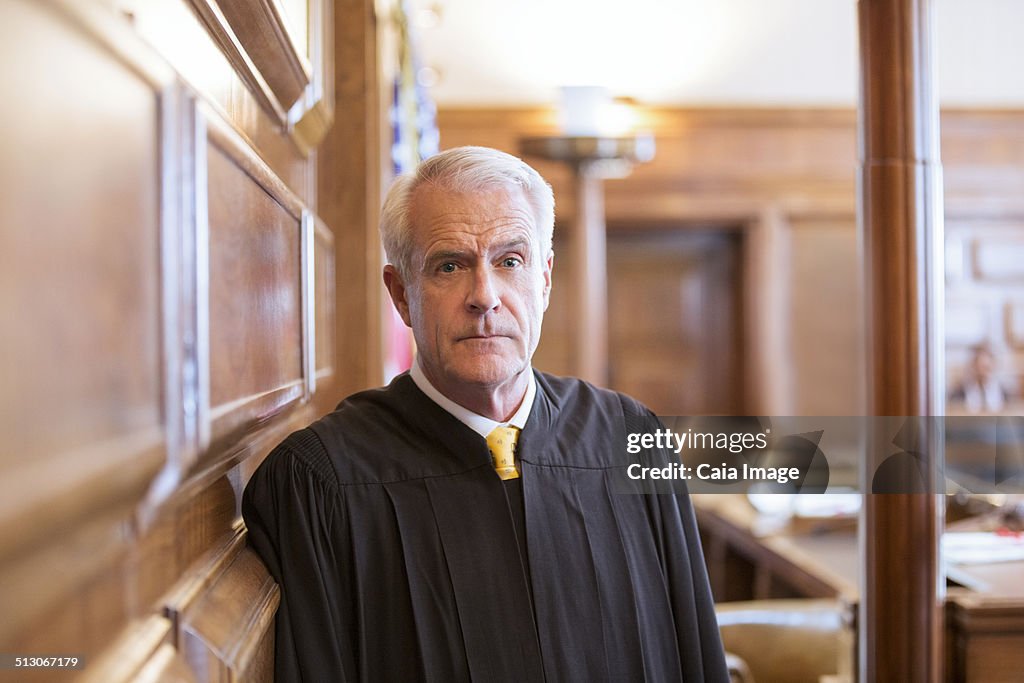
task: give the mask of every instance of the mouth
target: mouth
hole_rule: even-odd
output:
[[[474,334],[472,335],[467,335],[459,338],[459,341],[477,341],[494,340],[507,338],[507,335],[495,334]]]

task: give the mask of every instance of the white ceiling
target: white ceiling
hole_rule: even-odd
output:
[[[856,99],[857,79],[856,0],[481,0],[410,0],[412,17],[423,16],[415,9],[435,5],[441,20],[433,27],[422,25],[417,28],[422,63],[436,70],[439,79],[430,92],[439,105],[554,104],[561,85],[604,85],[616,96],[635,97],[640,103],[696,105],[852,105]],[[946,105],[1024,107],[1024,0],[935,0],[937,84],[941,101]]]

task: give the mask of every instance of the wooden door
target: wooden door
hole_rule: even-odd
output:
[[[610,231],[608,246],[609,352],[610,385],[614,388],[636,397],[660,415],[742,414],[742,351],[744,343],[740,305],[742,289],[739,253],[739,231],[667,229],[654,231]]]

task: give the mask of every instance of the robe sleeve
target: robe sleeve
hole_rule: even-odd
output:
[[[678,524],[685,542],[684,546],[670,544],[663,550],[670,577],[671,602],[676,615],[677,633],[680,643],[680,651],[693,651],[695,642],[699,651],[700,676],[694,680],[725,683],[729,680],[726,661],[694,510],[688,492],[678,492],[671,498],[661,501],[667,517]],[[697,667],[690,663],[687,668],[695,675]],[[678,533],[668,535],[678,539]],[[666,523],[666,528],[671,528],[672,524]],[[674,499],[675,505],[669,503]]]
[[[292,434],[270,454],[253,475],[244,492],[242,506],[249,541],[281,588],[281,600],[276,619],[275,642],[275,680],[283,682],[302,681],[348,681],[356,678],[352,653],[344,647],[344,626],[340,611],[346,601],[339,595],[345,584],[344,572],[335,561],[335,550],[345,524],[341,514],[340,488],[323,446],[313,431],[306,429]]]
[[[686,680],[703,681],[707,683],[729,683],[729,676],[695,514],[685,481],[673,482],[673,494],[652,495],[651,500],[660,509],[661,525],[660,551],[667,579],[670,599],[675,618],[678,646]],[[653,430],[663,427],[659,418],[645,406],[627,397],[622,406],[627,415],[632,412]],[[674,458],[666,451],[662,456],[662,461],[667,462]]]

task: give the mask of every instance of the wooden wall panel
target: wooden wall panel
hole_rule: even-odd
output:
[[[560,286],[562,273],[569,273],[572,266],[571,260],[564,258],[566,252],[563,248],[564,242],[556,226],[553,242],[553,249],[556,255],[552,272],[553,284],[548,308],[543,319],[543,328],[540,342],[533,358],[533,362],[536,367],[545,371],[566,373],[566,369],[573,367],[571,316],[568,308],[571,304],[571,293]]]
[[[216,3],[204,0],[111,0],[130,19],[132,29],[173,65],[179,77],[194,91],[202,94],[207,103],[228,121],[259,152],[261,157],[295,194],[311,207],[315,202],[315,169],[292,137],[286,134],[285,112],[268,104],[263,87],[257,84],[259,73],[251,64],[243,65],[228,59],[215,35],[221,35],[207,23],[215,20],[196,8],[216,7]]]
[[[209,322],[210,414],[214,425],[211,436],[215,439],[248,420],[263,419],[302,395],[301,214],[286,198],[274,195],[219,147],[212,145],[208,152],[209,194]]]
[[[88,670],[80,679],[82,683],[194,683],[196,679],[173,645],[174,637],[171,621],[164,617],[153,615],[142,622],[131,626],[114,644],[108,653],[97,661],[90,663]]]
[[[792,413],[796,415],[844,415],[853,406],[863,404],[863,388],[857,383],[851,384],[851,370],[855,378],[862,377],[863,365],[860,265],[856,234],[847,221],[813,219],[794,219],[786,233],[786,262],[774,264],[784,271],[788,306],[781,319],[789,333],[786,381]]]
[[[383,380],[382,341],[381,337],[385,295],[381,277],[382,259],[377,220],[381,198],[381,179],[390,167],[389,155],[390,143],[383,142],[392,87],[381,76],[380,56],[385,48],[377,43],[378,25],[373,2],[366,0],[335,0],[334,5],[334,45],[335,67],[332,86],[335,94],[335,123],[328,133],[318,154],[318,213],[334,231],[336,313],[334,333],[337,367],[333,381],[318,394],[317,409],[323,412],[331,410],[349,394],[380,384]]]
[[[157,449],[162,442],[159,272],[160,170],[159,90],[73,31],[46,21],[45,12],[16,4],[11,10],[3,50],[12,67],[3,70],[3,92],[25,92],[34,80],[46,84],[40,93],[10,110],[7,123],[19,133],[4,136],[0,164],[0,181],[8,198],[0,208],[4,228],[0,240],[6,266],[0,270],[0,300],[8,320],[21,323],[7,326],[0,342],[4,383],[20,390],[0,393],[5,439],[0,465],[13,477],[12,466],[26,467],[24,485],[11,490],[15,496],[31,495],[71,475],[54,466],[62,458],[81,459],[90,452],[100,460],[94,473],[113,458],[131,459],[144,448]],[[105,106],[106,97],[117,98],[123,105],[114,111]],[[82,152],[68,159],[61,152],[68,147]],[[107,151],[107,140],[119,139],[117,149]],[[56,45],[52,48],[36,39],[39,34]],[[76,108],[66,107],[67,97],[76,98]],[[77,71],[65,70],[64,63],[75,63]],[[89,354],[91,363],[81,363],[81,353]],[[6,509],[22,502],[3,500]]]
[[[5,263],[0,272],[0,299],[7,322],[0,340],[0,421],[6,441],[0,457],[0,630],[0,651],[11,652],[10,643],[54,644],[53,635],[25,627],[55,615],[53,630],[74,642],[89,641],[81,616],[65,618],[69,603],[90,607],[97,623],[117,628],[130,608],[123,599],[92,604],[75,600],[78,589],[118,578],[104,573],[105,564],[122,556],[117,524],[141,499],[169,451],[163,416],[164,382],[161,346],[161,100],[173,86],[169,70],[128,62],[121,52],[101,46],[80,28],[78,16],[58,21],[49,5],[18,2],[4,5],[0,47],[6,66],[0,74],[0,92],[11,104],[4,119],[10,130],[0,142],[0,178],[6,198],[0,207],[0,247]]]
[[[0,74],[9,132],[0,142],[0,180],[3,184],[0,299],[11,322],[0,342],[2,424],[7,440],[0,464],[0,653],[81,655],[88,665],[83,673],[0,671],[0,680],[124,680],[191,681],[209,674],[209,658],[185,661],[183,626],[235,680],[269,680],[276,590],[252,553],[238,552],[227,568],[208,563],[219,547],[245,545],[238,507],[245,482],[264,456],[290,432],[315,418],[310,368],[318,367],[325,378],[333,365],[329,352],[318,365],[310,352],[317,336],[328,352],[334,327],[332,298],[333,232],[316,218],[316,142],[333,108],[317,99],[331,95],[326,4],[311,2],[306,41],[312,74],[291,112],[268,109],[247,69],[229,59],[189,0],[14,0],[0,4],[0,50],[8,66]],[[186,612],[174,598],[195,581],[204,586]]]
[[[987,597],[965,594],[951,597],[947,602],[946,614],[949,636],[948,643],[952,650],[950,661],[951,666],[946,676],[947,681],[983,681],[987,683],[1009,683],[1017,679],[1024,668],[1024,613],[1019,598],[1005,598],[1000,602]]]
[[[175,596],[171,598],[169,608],[172,618],[177,625],[180,646],[200,682],[270,682],[273,678],[273,620],[280,598],[279,589],[256,554],[245,546],[244,536],[239,532],[224,551],[213,554],[196,575],[202,579],[183,583]]]
[[[631,395],[644,396],[645,403],[659,415],[727,414],[744,411],[742,388],[737,380],[743,376],[743,368],[731,366],[740,362],[743,332],[739,305],[743,294],[740,273],[740,231],[702,231],[680,226],[673,230],[611,232],[608,242],[610,384]]]

